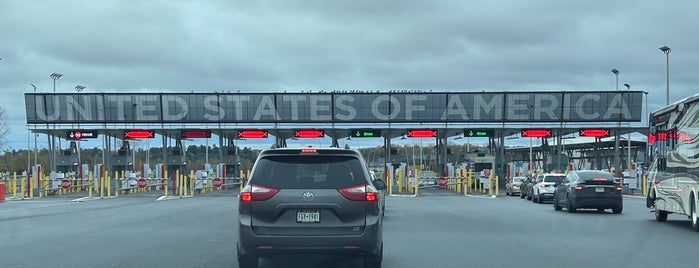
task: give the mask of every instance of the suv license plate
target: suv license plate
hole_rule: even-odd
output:
[[[297,222],[300,223],[319,223],[320,221],[320,212],[317,210],[299,210],[297,213]]]
[[[605,192],[605,191],[604,187],[596,187],[595,191],[598,192]]]

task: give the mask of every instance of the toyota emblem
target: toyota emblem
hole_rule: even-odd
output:
[[[311,192],[304,192],[302,195],[302,199],[305,201],[310,201],[314,200],[314,194]]]

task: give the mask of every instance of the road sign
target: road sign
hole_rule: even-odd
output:
[[[70,140],[78,140],[86,138],[98,138],[98,134],[97,131],[74,130],[73,130],[67,132],[67,139]]]
[[[439,177],[437,180],[438,186],[443,187],[445,187],[447,184],[447,178],[445,177]]]
[[[381,132],[380,130],[372,129],[351,129],[350,132],[350,136],[353,137],[379,137],[381,136]]]
[[[62,181],[61,179],[61,188],[64,189],[69,189],[71,186],[71,181],[67,179],[63,179]]]
[[[212,182],[213,183],[213,187],[214,187],[218,188],[222,186],[223,183],[221,178],[214,178]]]
[[[606,137],[610,136],[610,130],[608,129],[583,129],[579,130],[579,136],[586,137]]]
[[[526,129],[521,131],[521,136],[524,137],[550,137],[552,134],[550,129]]]
[[[153,132],[155,131],[144,130],[128,130],[124,132],[124,138],[129,139],[135,139],[154,138],[155,133]]]
[[[147,185],[147,183],[146,179],[142,178],[141,178],[137,180],[137,186],[142,189],[146,187]]]
[[[494,137],[494,130],[490,129],[465,129],[464,132],[464,136],[467,137]]]
[[[181,132],[181,138],[211,138],[211,131],[207,130],[186,130]]]
[[[407,131],[407,135],[408,137],[417,138],[426,138],[437,137],[437,130],[429,129],[413,129]]]
[[[240,130],[237,135],[238,135],[238,138],[268,138],[268,131],[256,129],[246,129],[244,130]]]
[[[313,129],[302,129],[298,130],[295,130],[294,135],[295,137],[300,138],[319,138],[324,137],[324,132],[323,130]]]

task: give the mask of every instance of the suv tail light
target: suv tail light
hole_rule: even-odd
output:
[[[277,189],[265,187],[253,184],[249,184],[242,189],[240,196],[240,201],[246,202],[255,201],[264,201],[269,199],[275,195],[279,190]]]
[[[620,192],[624,189],[622,187],[617,185],[616,188],[615,186],[616,191]]]
[[[582,189],[584,188],[580,185],[576,185],[575,188],[575,190],[580,191],[584,190]]]
[[[377,191],[373,186],[366,184],[359,185],[340,189],[337,191],[346,198],[352,201],[376,201],[378,197]]]

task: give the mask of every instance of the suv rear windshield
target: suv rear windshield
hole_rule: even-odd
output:
[[[606,179],[610,181],[614,181],[614,177],[610,174],[606,172],[580,172],[578,174],[581,180],[585,181],[589,180],[600,179]]]
[[[566,177],[563,175],[553,175],[551,176],[545,176],[543,181],[545,182],[549,182],[556,183],[560,182]]]
[[[261,158],[255,168],[251,182],[258,185],[280,189],[339,189],[359,185],[367,182],[363,170],[363,166],[357,158],[346,156],[312,155],[306,155],[302,156],[294,155],[286,155],[282,156],[269,156]]]

